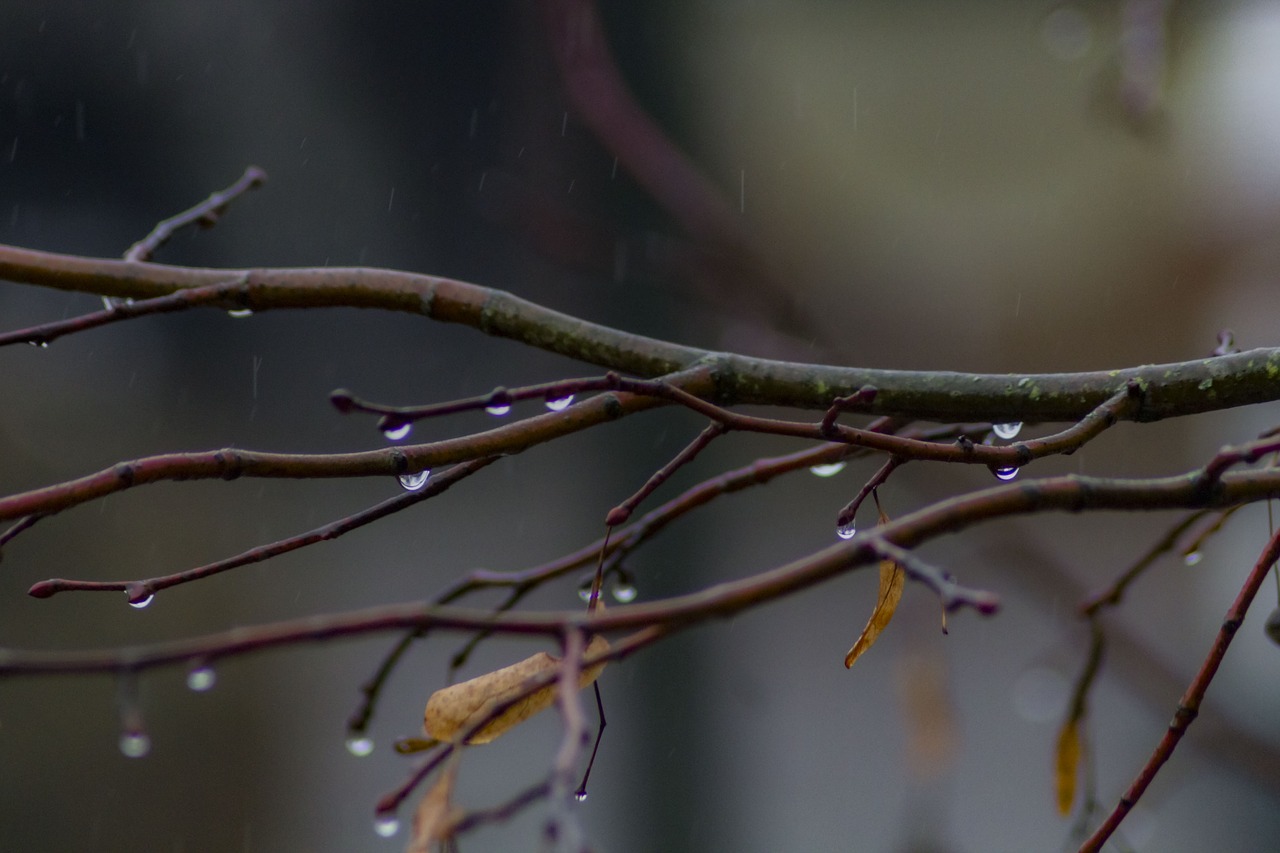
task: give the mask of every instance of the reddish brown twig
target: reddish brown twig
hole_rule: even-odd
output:
[[[1180,700],[1173,718],[1149,759],[1106,820],[1080,848],[1080,853],[1097,853],[1138,801],[1165,762],[1169,759],[1188,727],[1198,715],[1201,703],[1236,632],[1244,620],[1247,610],[1280,554],[1280,530],[1269,540],[1225,616],[1212,647],[1197,673]]]
[[[608,512],[605,522],[610,528],[627,522],[636,506],[664,483],[678,469],[692,460],[715,439],[723,435],[727,429],[723,423],[714,422],[707,427],[669,462],[652,475],[638,491]]]
[[[28,590],[28,594],[37,598],[47,598],[59,592],[72,591],[112,591],[129,590],[131,598],[142,599],[161,590],[202,579],[235,568],[263,561],[319,542],[333,540],[351,531],[400,511],[446,491],[449,487],[492,463],[497,457],[487,457],[458,465],[433,477],[425,487],[418,491],[403,493],[371,507],[302,534],[253,548],[235,556],[169,575],[125,581],[86,581],[55,578],[38,582]]]
[[[178,231],[185,227],[196,225],[205,228],[212,227],[233,201],[250,190],[263,185],[267,179],[266,171],[251,165],[236,182],[222,191],[211,194],[208,198],[187,210],[158,223],[146,238],[134,244],[123,256],[126,261],[143,262],[150,261],[156,252]]]

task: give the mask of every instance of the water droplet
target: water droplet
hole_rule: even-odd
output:
[[[392,441],[398,441],[403,439],[408,436],[412,429],[412,422],[406,422],[404,423],[391,423],[382,429],[383,434],[386,439]]]
[[[1187,566],[1194,566],[1200,563],[1203,558],[1203,554],[1197,550],[1193,550],[1184,554],[1184,561]]]
[[[102,302],[105,310],[110,311],[122,306],[132,304],[134,300],[128,297],[124,298],[120,298],[108,296],[102,296]]]
[[[574,400],[574,395],[570,395],[554,399],[547,399],[545,402],[546,408],[552,411],[562,411],[572,404]]]
[[[360,757],[365,757],[371,754],[374,749],[374,741],[369,737],[362,735],[353,735],[346,740],[346,748],[353,756]]]
[[[190,690],[197,692],[204,692],[209,690],[216,684],[216,673],[210,666],[201,666],[189,671],[187,678],[187,685]]]
[[[503,416],[509,413],[511,409],[510,404],[502,404],[498,405],[492,405],[485,408],[485,411],[490,414],[496,416]]]
[[[43,349],[47,349],[49,346],[49,342],[41,340],[32,340],[27,343],[33,346]]]
[[[246,308],[242,308],[240,309],[231,309],[227,311],[227,316],[234,318],[245,318],[253,315],[252,309]]]
[[[145,597],[137,600],[131,600],[128,602],[130,606],[136,609],[140,609],[145,608],[153,602],[154,598],[154,594],[149,594]]]
[[[395,836],[399,830],[400,826],[399,820],[393,816],[383,816],[375,819],[374,824],[374,830],[377,835],[384,838],[389,838]]]
[[[838,461],[833,463],[816,465],[809,468],[810,472],[814,475],[821,478],[826,478],[834,476],[844,470],[847,464],[845,461]]]
[[[138,758],[146,756],[150,750],[150,739],[144,732],[134,731],[122,734],[118,744],[123,755],[130,758]]]
[[[588,795],[586,791],[579,791],[574,794],[576,802],[582,802],[586,801]]]
[[[426,469],[416,473],[408,473],[399,475],[398,479],[402,487],[408,491],[417,491],[423,488],[427,484],[431,473],[430,469]]]
[[[591,598],[591,585],[590,583],[578,590],[578,597],[585,602],[589,602]]]
[[[836,533],[839,538],[847,540],[852,538],[857,533],[855,523],[851,522],[837,526]]]
[[[993,473],[998,479],[1006,481],[1014,479],[1017,475],[1018,471],[1018,467],[1010,467],[1006,468],[1002,468],[994,469]]]
[[[1010,440],[1015,438],[1019,433],[1022,427],[1022,422],[1008,422],[1010,423],[993,424],[992,429],[996,436],[1005,440]]]
[[[626,583],[618,583],[612,587],[611,593],[614,599],[620,603],[629,603],[635,600],[638,594],[637,588],[633,585]]]

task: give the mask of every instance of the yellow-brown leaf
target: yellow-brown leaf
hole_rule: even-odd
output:
[[[855,643],[846,656],[844,665],[848,668],[873,645],[892,618],[902,597],[905,580],[905,573],[900,566],[889,560],[882,560],[879,566],[880,578],[877,602],[869,620]]]
[[[1059,814],[1065,816],[1070,813],[1074,800],[1077,772],[1081,750],[1078,722],[1075,718],[1068,720],[1060,732],[1057,743],[1055,781],[1057,804]]]
[[[452,803],[452,795],[457,773],[458,761],[450,760],[437,780],[425,794],[415,813],[410,841],[406,853],[429,853],[433,844],[440,844],[452,838],[457,821],[463,812]]]
[[[561,660],[543,651],[512,665],[436,691],[428,700],[424,714],[424,730],[428,736],[442,742],[453,742],[470,726],[475,724],[496,705],[513,698],[531,678],[556,671]],[[517,702],[486,725],[466,742],[473,744],[487,743],[552,705],[556,695],[556,684],[552,682]],[[579,677],[579,689],[593,683],[605,666],[601,663],[581,670]],[[592,638],[585,651],[587,656],[605,652],[609,647],[607,640],[598,635]]]

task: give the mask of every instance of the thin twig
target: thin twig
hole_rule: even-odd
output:
[[[663,600],[624,606],[589,615],[571,611],[501,614],[418,602],[264,625],[147,646],[115,650],[39,652],[0,650],[0,675],[111,672],[129,668],[140,670],[198,659],[241,655],[287,645],[401,629],[493,630],[504,633],[555,636],[574,626],[595,632],[655,627],[672,631],[712,617],[728,616],[814,585],[879,559],[876,539],[909,550],[930,539],[994,519],[1046,511],[1151,510],[1231,505],[1280,495],[1280,472],[1272,468],[1226,473],[1209,496],[1196,489],[1194,474],[1144,480],[1095,478],[1076,475],[999,486],[945,500],[903,516],[875,530],[778,567],[694,593]]]
[[[205,228],[212,227],[235,199],[253,189],[263,185],[267,179],[266,171],[251,165],[236,182],[222,191],[211,194],[208,198],[187,210],[158,223],[146,238],[134,244],[124,255],[125,261],[142,262],[150,261],[156,252],[178,231],[194,224]]]
[[[1195,676],[1180,700],[1173,718],[1149,759],[1106,820],[1080,848],[1080,853],[1097,853],[1137,802],[1163,765],[1171,756],[1186,730],[1196,717],[1206,692],[1216,673],[1232,640],[1243,621],[1250,605],[1280,554],[1280,531],[1269,540],[1225,616],[1212,647]]]
[[[64,591],[112,591],[127,590],[141,598],[167,588],[203,579],[231,569],[263,561],[320,542],[333,540],[349,532],[398,512],[444,492],[454,484],[496,461],[496,457],[486,457],[457,465],[435,476],[419,491],[403,493],[371,507],[302,534],[256,547],[235,556],[176,573],[144,579],[121,581],[87,581],[55,578],[37,582],[28,590],[28,594],[37,598],[45,598]]]

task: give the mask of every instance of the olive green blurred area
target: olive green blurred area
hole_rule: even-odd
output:
[[[707,179],[739,239],[728,253],[651,194],[589,128],[560,80],[537,7],[502,3],[185,2],[31,3],[0,6],[0,243],[117,258],[156,224],[259,165],[271,180],[230,207],[215,228],[180,233],[156,260],[208,267],[362,265],[423,271],[496,287],[595,322],[704,347],[878,367],[1004,372],[1092,370],[1207,357],[1224,328],[1244,347],[1276,345],[1280,244],[1280,12],[1274,4],[1234,2],[600,2],[608,42],[637,102]],[[1005,601],[999,616],[954,613],[943,636],[932,595],[910,584],[895,622],[851,671],[840,664],[875,603],[875,573],[863,572],[679,635],[605,671],[600,681],[608,721],[587,800],[573,809],[601,851],[1012,851],[1072,849],[1079,818],[1056,815],[1052,749],[1088,645],[1076,605],[1135,561],[1178,517],[1139,514],[1029,518],[992,524],[924,546],[922,557]],[[0,647],[27,650],[132,646],[298,617],[428,598],[472,568],[519,570],[578,548],[600,535],[604,517],[703,428],[694,414],[660,410],[504,459],[436,499],[339,539],[162,593],[139,611],[116,592],[29,598],[30,585],[53,576],[115,581],[169,574],[311,529],[398,494],[396,480],[186,482],[146,486],[45,519],[5,547],[0,568]],[[107,676],[0,680],[0,850],[393,851],[407,840],[373,833],[374,803],[412,770],[390,743],[420,731],[423,705],[466,636],[435,633],[416,645],[391,678],[370,728],[374,753],[358,759],[344,747],[346,722],[393,635],[319,643],[216,662],[213,689],[192,692],[180,667],[146,672],[133,699]],[[139,319],[34,347],[0,349],[0,492],[31,490],[154,453],[232,447],[319,453],[385,447],[372,418],[337,413],[327,397],[338,386],[389,404],[428,403],[593,372],[593,367],[419,318],[352,310],[270,312],[239,319],[211,310]],[[1121,851],[1264,850],[1280,840],[1280,651],[1261,632],[1277,591],[1268,584],[1242,628],[1187,738],[1123,827]],[[1249,507],[1204,545],[1199,564],[1161,560],[1105,623],[1114,638],[1087,719],[1093,796],[1108,810],[1152,751],[1269,530],[1266,508]],[[627,563],[644,602],[766,570],[831,544],[836,514],[880,463],[863,459],[831,479],[803,473],[725,498],[675,523]],[[1020,478],[1075,472],[1128,477],[1180,473],[1280,422],[1280,410],[1270,405],[1158,424],[1119,426],[1071,457],[1034,463]],[[493,806],[543,777],[560,747],[560,723],[549,713],[464,757],[456,796],[463,807]],[[906,465],[878,493],[891,517],[993,481],[989,470]],[[676,476],[646,507],[710,476],[801,446],[780,438],[728,435]],[[0,327],[16,328],[97,310],[96,297],[0,283]],[[545,803],[460,841],[465,851],[539,849]],[[544,646],[497,638],[480,645],[463,676],[505,665]],[[409,442],[486,430],[495,419],[471,413],[416,425]],[[578,608],[578,576],[546,585],[521,604],[534,609]],[[140,759],[120,752],[122,707],[140,711],[152,748]]]

